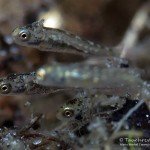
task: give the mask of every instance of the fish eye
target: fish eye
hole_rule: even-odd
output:
[[[74,114],[74,110],[71,108],[68,107],[64,109],[63,116],[67,117],[68,118],[72,117]]]
[[[20,39],[23,41],[25,41],[29,39],[30,35],[30,33],[26,30],[22,30],[19,34]]]
[[[0,92],[3,94],[8,94],[11,90],[11,85],[9,84],[2,84],[0,87]]]

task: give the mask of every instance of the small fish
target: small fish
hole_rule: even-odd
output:
[[[83,123],[86,123],[83,121],[88,120],[97,115],[98,116],[102,115],[107,114],[106,116],[113,113],[115,111],[122,108],[126,101],[126,100],[127,99],[116,96],[108,96],[108,97],[105,95],[97,93],[95,94],[89,90],[86,90],[79,92],[70,100],[65,103],[58,111],[57,115],[56,115],[58,119],[66,123],[68,121],[72,123],[73,121],[77,122],[76,121]]]
[[[31,72],[29,73],[15,74],[11,74],[6,77],[0,78],[0,94],[3,95],[19,95],[17,94],[32,95],[36,94],[38,95],[49,94],[57,92],[61,90],[61,89],[51,87],[47,87],[37,84],[35,80],[36,76],[36,74],[35,72]]]
[[[87,40],[83,39],[80,37],[72,34],[66,31],[65,31],[58,29],[44,27],[43,22],[44,24],[44,20],[40,20],[29,25],[27,25],[23,27],[19,27],[15,29],[12,33],[13,38],[16,43],[20,45],[25,46],[36,48],[42,51],[50,51],[64,53],[62,52],[69,53],[73,53],[88,54],[101,55],[99,56],[105,55],[110,56],[117,53],[116,49],[112,48],[105,47]]]
[[[36,78],[36,82],[39,84],[46,86],[56,86],[65,88],[72,88],[97,89],[101,94],[110,95],[122,96],[129,95],[134,99],[140,97],[143,86],[143,81],[139,76],[139,74],[132,69],[116,68],[101,68],[97,65],[80,63],[70,64],[65,65],[67,64],[51,63],[53,64],[46,65],[37,70],[36,74],[37,74]]]

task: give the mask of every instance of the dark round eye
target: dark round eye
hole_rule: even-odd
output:
[[[3,94],[8,94],[11,90],[11,85],[9,84],[2,84],[0,87],[0,92]]]
[[[26,30],[22,30],[19,34],[20,39],[24,41],[28,40],[30,36],[30,33]]]
[[[74,114],[74,110],[71,108],[68,107],[64,109],[63,115],[68,118],[72,117]]]

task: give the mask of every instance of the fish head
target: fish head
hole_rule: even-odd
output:
[[[8,75],[7,77],[0,78],[0,94],[2,95],[6,95],[6,96],[8,95],[12,95],[21,94],[25,92],[26,90],[26,86],[23,79],[16,75],[14,74],[10,74],[12,75]]]
[[[43,40],[45,36],[44,35],[43,29],[44,30],[43,26],[44,20],[40,20],[40,21],[35,22],[31,24],[27,25],[23,27],[18,27],[12,32],[12,36],[15,43],[21,45],[21,46],[25,46],[30,47],[37,48],[39,45]]]

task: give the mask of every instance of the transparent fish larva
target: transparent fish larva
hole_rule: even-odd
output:
[[[31,72],[29,73],[15,74],[11,74],[6,77],[0,78],[0,94],[3,95],[15,95],[22,94],[27,95],[38,94],[38,95],[54,93],[59,91],[62,90],[54,87],[47,87],[37,84],[35,80],[36,74],[35,72]]]
[[[64,131],[68,131],[69,133],[73,133],[85,126],[92,120],[94,119],[92,118],[99,117],[105,119],[110,117],[112,113],[122,108],[126,101],[126,99],[124,98],[112,96],[113,97],[104,95],[94,92],[96,93],[91,92],[91,90],[84,90],[82,91],[77,93],[77,95],[68,101],[59,109],[57,114],[56,116],[61,122],[61,126],[57,129],[60,129]]]
[[[103,56],[110,56],[117,53],[116,49],[112,48],[105,47],[87,40],[85,40],[78,36],[72,34],[66,31],[60,30],[61,29],[48,28],[44,27],[43,22],[44,24],[44,20],[42,20],[33,23],[29,25],[27,25],[23,27],[19,27],[14,30],[12,34],[13,37],[15,42],[20,45],[24,46],[33,47],[38,49],[42,51],[50,51],[59,52],[64,53],[62,52],[69,53],[73,53],[90,54],[94,54]]]
[[[102,94],[110,95],[123,96],[129,95],[133,99],[137,99],[141,98],[142,93],[142,89],[144,85],[142,79],[140,78],[138,73],[132,69],[114,68],[101,68],[96,65],[87,64],[85,65],[84,63],[66,64],[68,65],[56,63],[51,63],[53,64],[46,65],[42,67],[35,73],[37,73],[36,82],[40,84],[46,86],[55,86],[64,87],[69,88],[67,87],[74,88],[83,88],[88,89],[86,88],[92,89],[94,88]]]

